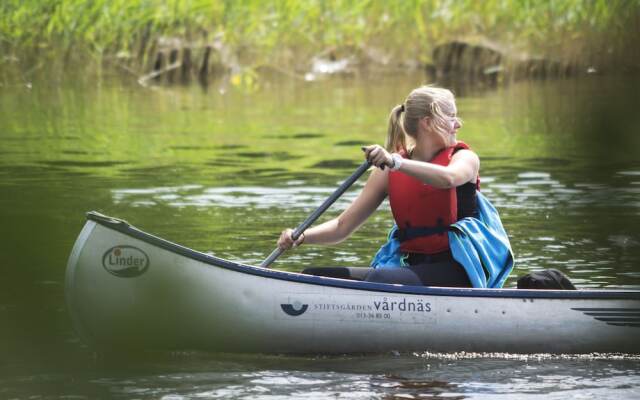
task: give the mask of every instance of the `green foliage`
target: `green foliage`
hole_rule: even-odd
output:
[[[73,57],[126,55],[143,56],[154,40],[163,37],[175,37],[189,41],[209,41],[216,37],[235,52],[250,51],[251,61],[257,65],[277,62],[286,51],[294,54],[286,60],[304,60],[327,49],[357,49],[373,47],[400,61],[407,59],[429,61],[430,50],[440,42],[461,37],[482,37],[523,50],[562,55],[572,52],[583,58],[600,56],[604,52],[623,52],[629,37],[639,33],[640,0],[483,0],[332,0],[12,0],[2,0],[0,4],[0,48],[4,54],[28,63],[36,53],[40,57],[48,54],[56,60],[63,51],[65,61]],[[0,68],[6,63],[6,59],[0,61]]]

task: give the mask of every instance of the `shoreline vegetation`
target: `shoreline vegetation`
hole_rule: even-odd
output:
[[[55,82],[73,70],[75,75],[98,77],[110,72],[133,78],[142,85],[199,82],[205,84],[224,75],[234,85],[252,86],[264,73],[282,74],[310,82],[328,74],[354,75],[372,71],[424,70],[427,76],[442,80],[449,78],[493,84],[516,79],[566,77],[592,73],[611,74],[640,72],[640,57],[636,39],[640,36],[640,0],[573,0],[551,1],[488,0],[480,2],[473,0],[402,0],[387,1],[365,0],[308,1],[284,0],[3,0],[0,4],[0,84],[26,83],[39,76]]]

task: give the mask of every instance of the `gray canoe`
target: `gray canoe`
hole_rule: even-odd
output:
[[[66,271],[66,299],[75,329],[85,342],[98,348],[285,353],[354,353],[396,351],[547,353],[640,352],[640,291],[588,290],[569,291],[439,288],[372,283],[311,276],[244,265],[192,250],[141,231],[121,220],[91,212],[72,250]]]

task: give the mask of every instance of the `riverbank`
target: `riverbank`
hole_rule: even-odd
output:
[[[582,73],[637,73],[640,69],[640,57],[633,42],[640,32],[640,3],[636,1],[563,1],[540,5],[514,1],[441,3],[436,1],[373,2],[362,0],[326,3],[321,1],[279,2],[259,0],[241,2],[167,1],[47,0],[26,3],[18,0],[6,0],[0,6],[0,82],[31,81],[35,75],[46,75],[55,81],[71,69],[91,79],[113,72],[134,79],[144,85],[157,83],[168,84],[198,81],[202,83],[225,75],[235,85],[251,85],[264,73],[277,73],[311,81],[325,74],[353,75],[373,70],[396,71],[423,69],[427,73],[438,72],[438,46],[462,42],[468,47],[498,50],[510,62],[484,65],[482,71],[492,80],[504,80],[523,75],[534,78]],[[473,64],[477,59],[472,51],[465,62]]]

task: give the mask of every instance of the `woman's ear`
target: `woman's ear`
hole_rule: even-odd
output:
[[[427,116],[428,117],[421,118],[419,121],[419,125],[421,130],[425,132],[429,130],[430,129],[431,121],[429,117]]]

